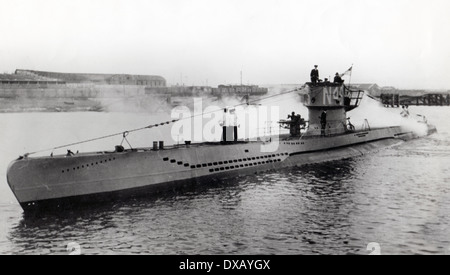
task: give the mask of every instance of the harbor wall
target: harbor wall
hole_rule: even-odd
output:
[[[74,99],[58,98],[54,98],[47,98],[43,99],[37,98],[0,98],[0,113],[25,112],[65,112],[69,111],[71,112],[94,111],[103,111],[102,103],[98,100],[89,98],[83,99]]]
[[[25,83],[20,84],[16,83],[12,84],[0,84],[0,112],[24,112],[47,111],[51,112],[56,111],[104,111],[108,106],[104,103],[112,100],[121,101],[131,98],[141,98],[145,96],[145,86],[135,85],[109,85],[79,84],[51,84],[39,83],[35,84]]]

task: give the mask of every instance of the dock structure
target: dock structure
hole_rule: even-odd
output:
[[[406,105],[413,106],[450,106],[450,94],[445,94],[441,93],[437,94],[433,94],[429,93],[431,94],[426,94],[417,96],[413,96],[396,94],[381,94],[380,97],[382,103],[387,107],[398,107]]]

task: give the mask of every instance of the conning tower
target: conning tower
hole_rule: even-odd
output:
[[[350,131],[347,126],[347,117],[346,113],[358,107],[364,93],[363,91],[352,91],[343,84],[337,83],[326,83],[306,83],[306,93],[304,97],[304,105],[309,109],[309,126],[305,136],[325,136],[342,134]]]

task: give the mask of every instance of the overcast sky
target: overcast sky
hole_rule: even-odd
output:
[[[401,88],[415,88],[450,89],[450,1],[446,0],[306,0],[98,0],[0,0],[0,72],[11,72],[17,68],[67,72],[154,74],[164,76],[171,85],[182,81],[189,85],[211,85],[239,83],[242,69],[244,83],[260,84],[303,83],[309,80],[309,73],[314,64],[318,64],[322,78],[347,69],[354,63],[353,82],[395,86]]]

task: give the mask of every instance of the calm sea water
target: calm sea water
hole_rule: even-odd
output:
[[[412,111],[424,114],[439,130],[438,134],[412,141],[362,157],[288,169],[213,183],[206,186],[192,186],[156,197],[132,199],[56,214],[43,214],[33,217],[25,216],[6,183],[6,170],[8,163],[22,153],[59,144],[89,138],[101,133],[108,133],[141,126],[158,119],[144,114],[62,113],[0,114],[0,254],[68,254],[67,245],[72,242],[79,244],[82,254],[324,254],[368,254],[367,245],[373,242],[379,243],[382,254],[450,254],[450,125],[447,121],[450,111],[449,107],[411,107]],[[130,143],[146,146],[170,133],[160,132],[145,133],[139,137],[130,136]],[[81,151],[102,148],[110,149],[119,139],[72,148]]]

